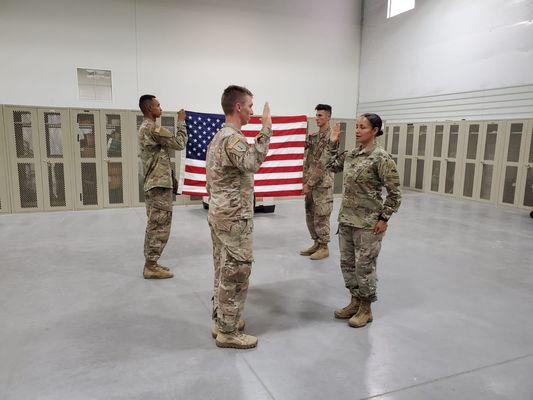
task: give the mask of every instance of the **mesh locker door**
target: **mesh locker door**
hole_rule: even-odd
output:
[[[415,156],[413,163],[413,170],[411,179],[412,181],[412,187],[419,190],[423,190],[424,186],[425,170],[427,164],[426,161],[426,155],[428,132],[428,124],[415,124],[414,151]]]
[[[11,205],[9,193],[9,188],[10,186],[8,182],[9,173],[8,170],[8,164],[6,140],[4,133],[4,127],[3,110],[0,106],[0,213],[6,213],[11,211]]]
[[[455,190],[456,176],[458,157],[459,131],[459,124],[452,124],[447,126],[445,138],[446,138],[446,144],[445,163],[442,165],[445,166],[445,170],[444,193],[449,194],[454,194]]]
[[[405,147],[403,169],[403,178],[402,185],[405,187],[410,188],[414,186],[414,179],[412,179],[412,172],[414,172],[414,132],[415,128],[413,124],[409,123],[407,126],[407,131],[405,137]]]
[[[500,201],[504,204],[513,205],[520,205],[520,199],[518,195],[521,188],[520,182],[523,168],[521,168],[524,161],[525,156],[523,151],[526,146],[527,136],[527,125],[526,121],[510,121],[507,125],[504,136],[505,140],[505,146],[502,161],[502,178],[500,183],[501,189]]]
[[[11,174],[12,200],[13,210],[18,212],[23,211],[34,211],[43,209],[42,192],[41,165],[39,142],[37,110],[29,108],[9,107],[6,110],[6,130],[7,148]]]
[[[525,145],[525,152],[523,167],[522,193],[523,193],[520,197],[521,201],[521,205],[528,207],[533,207],[533,121],[530,121],[530,125],[528,131],[527,139]]]
[[[75,191],[72,185],[72,163],[70,160],[71,154],[69,116],[68,110],[47,110],[41,109],[38,111],[41,155],[42,162],[43,192],[44,209],[48,210],[69,209],[73,209],[72,193]]]
[[[104,196],[104,207],[114,207],[127,206],[129,202],[128,189],[127,169],[125,165],[127,147],[126,120],[125,113],[113,111],[101,111],[101,118],[102,126],[101,131],[103,136],[101,142],[103,146],[102,152],[103,156],[102,170],[102,174],[104,178],[104,183],[102,188]]]
[[[442,192],[443,184],[443,170],[444,172],[443,164],[445,161],[443,155],[444,132],[444,128],[445,128],[443,124],[436,124],[435,127],[433,145],[432,153],[431,170],[431,177],[430,190],[434,192]]]
[[[497,182],[497,170],[499,155],[498,149],[501,145],[502,137],[502,129],[503,125],[501,121],[496,122],[489,122],[485,124],[482,136],[482,146],[480,154],[481,158],[480,165],[480,182],[478,182],[478,200],[493,201],[495,200],[496,189],[494,183]]]
[[[466,138],[466,149],[464,169],[463,180],[462,196],[469,198],[476,198],[477,188],[475,187],[476,177],[479,174],[481,158],[481,142],[480,138],[481,130],[481,124],[477,122],[467,124]]]
[[[76,177],[76,189],[75,204],[77,209],[89,209],[100,208],[103,206],[101,182],[101,156],[99,116],[99,111],[81,110],[71,110],[72,129],[71,134],[74,139],[74,145]]]
[[[405,167],[404,163],[405,153],[405,139],[407,131],[407,124],[400,125],[390,125],[390,129],[391,135],[390,139],[391,145],[390,154],[394,162],[396,163],[398,172],[400,177],[400,182],[403,183],[404,171]]]

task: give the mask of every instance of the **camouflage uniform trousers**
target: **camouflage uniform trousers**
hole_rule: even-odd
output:
[[[376,261],[380,251],[382,238],[384,234],[374,234],[372,229],[357,228],[341,224],[339,227],[340,264],[346,287],[353,296],[373,302],[377,300],[376,290],[377,286]]]
[[[231,221],[224,224],[210,223],[213,246],[214,272],[213,317],[219,330],[223,332],[231,332],[235,331],[244,308],[253,259],[252,246],[253,219],[244,219],[236,221]]]
[[[306,223],[312,239],[322,244],[327,244],[330,240],[330,217],[333,206],[333,187],[318,187],[313,189],[305,196],[305,201]]]
[[[145,192],[145,199],[146,211],[148,219],[145,236],[144,249],[145,260],[157,262],[160,257],[167,242],[170,234],[172,218],[172,212],[173,200],[172,189],[156,187]]]

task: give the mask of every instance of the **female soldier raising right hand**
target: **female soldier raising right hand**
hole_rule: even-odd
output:
[[[338,141],[341,127],[337,123],[331,133],[328,148],[330,157],[327,167],[335,172],[344,171],[343,180],[344,192],[338,218],[339,230],[340,264],[346,287],[351,292],[351,301],[348,306],[335,310],[335,318],[348,319],[351,327],[361,327],[372,321],[371,302],[377,301],[376,290],[377,279],[376,272],[376,262],[381,246],[381,242],[391,215],[399,209],[401,194],[399,188],[399,178],[396,165],[388,153],[376,144],[376,137],[382,135],[382,120],[377,114],[363,114],[358,118],[356,128],[356,138],[359,144],[357,148],[349,152],[338,153]],[[381,196],[383,186],[388,191],[384,203]]]

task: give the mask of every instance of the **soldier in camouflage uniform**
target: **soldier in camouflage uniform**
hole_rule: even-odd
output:
[[[248,89],[237,86],[229,86],[223,93],[221,103],[225,114],[226,122],[213,138],[208,147],[206,158],[206,187],[209,194],[209,204],[208,221],[211,231],[213,245],[214,273],[213,315],[214,323],[213,332],[218,347],[251,348],[256,346],[258,338],[239,332],[245,326],[240,317],[242,313],[247,293],[249,277],[253,260],[252,247],[253,215],[253,193],[254,173],[258,170],[266,156],[272,131],[269,107],[265,104],[262,120],[263,128],[256,138],[254,146],[249,146],[241,130],[241,126],[247,124],[253,112],[252,94]]]
[[[305,199],[306,223],[314,244],[310,247],[301,251],[299,255],[308,256],[313,260],[319,260],[329,256],[328,244],[330,240],[330,219],[333,203],[333,173],[325,167],[328,160],[327,146],[329,141],[330,131],[331,106],[319,103],[316,107],[316,121],[320,131],[308,135],[305,148],[303,179],[303,192]]]
[[[335,172],[343,171],[344,193],[338,219],[339,225],[339,244],[341,256],[341,269],[346,287],[351,293],[351,301],[348,306],[335,310],[335,317],[349,320],[349,325],[353,327],[361,327],[372,321],[371,302],[377,301],[376,290],[377,281],[376,270],[376,262],[381,246],[381,242],[391,216],[400,206],[401,194],[399,188],[399,178],[396,165],[388,153],[376,144],[375,138],[384,133],[381,131],[382,121],[377,114],[364,114],[357,119],[356,136],[360,146],[349,152],[338,153],[338,139],[341,131],[338,123],[333,130],[328,147],[330,157],[328,168]],[[384,203],[381,196],[383,186],[388,191]]]
[[[177,133],[175,135],[163,127],[156,125],[155,119],[160,117],[162,112],[159,102],[153,95],[142,95],[139,101],[139,106],[144,115],[144,119],[140,127],[138,135],[139,154],[142,164],[144,176],[144,188],[146,210],[148,219],[145,236],[144,249],[145,262],[143,274],[145,279],[160,279],[171,278],[173,275],[168,268],[160,265],[158,261],[167,242],[170,234],[172,216],[174,179],[172,173],[169,149],[184,150],[187,140],[185,120],[185,112],[182,108],[178,113]]]

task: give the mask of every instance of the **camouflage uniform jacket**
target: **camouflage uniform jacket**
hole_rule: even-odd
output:
[[[309,134],[305,146],[304,164],[303,177],[303,185],[307,184],[310,188],[317,187],[324,187],[331,188],[333,185],[333,172],[326,169],[326,166],[329,156],[327,149],[330,133],[330,129],[326,130],[328,131]]]
[[[225,123],[209,144],[206,157],[206,188],[209,195],[209,208],[208,219],[210,223],[222,224],[241,219],[253,218],[253,196],[254,174],[260,167],[267,155],[271,132],[270,128],[263,128],[260,133],[256,136],[254,145],[249,146],[244,135],[233,124]]]
[[[155,121],[145,118],[140,127],[138,135],[139,155],[142,163],[144,178],[144,192],[156,187],[169,188],[173,188],[171,162],[169,149],[179,150],[183,150],[187,142],[186,123],[178,121],[176,135],[169,131],[163,127],[156,126]]]
[[[338,143],[329,142],[328,147],[328,152],[330,156],[327,166],[331,171],[338,172],[344,170],[343,181],[344,192],[338,219],[339,223],[359,228],[370,229],[376,224],[380,215],[387,220],[398,210],[401,202],[401,193],[399,189],[399,177],[396,165],[388,153],[376,144],[366,149],[360,147],[349,152],[338,153]],[[383,186],[388,191],[384,203],[381,195]]]

